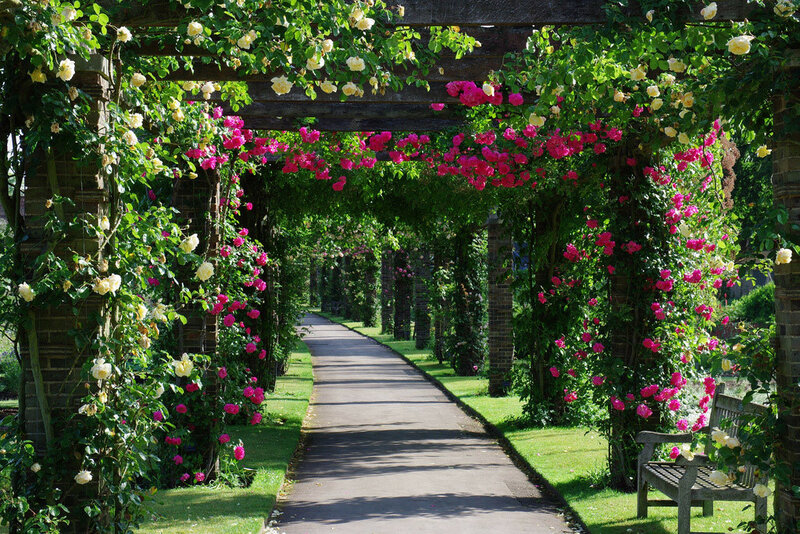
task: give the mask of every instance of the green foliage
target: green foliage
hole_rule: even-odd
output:
[[[0,393],[18,395],[22,370],[19,363],[13,352],[4,352],[0,354]]]
[[[763,286],[758,287],[739,299],[733,301],[725,308],[725,312],[733,322],[743,321],[752,325],[767,327],[775,323],[775,284],[771,282]]]

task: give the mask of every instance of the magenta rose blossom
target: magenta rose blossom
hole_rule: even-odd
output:
[[[227,434],[223,434],[219,436],[218,441],[221,443],[219,444],[224,444],[230,441],[230,436]]]
[[[234,449],[234,456],[236,460],[241,461],[245,456],[245,451],[243,447],[241,446],[236,446]]]

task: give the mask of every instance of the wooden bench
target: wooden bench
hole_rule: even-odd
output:
[[[714,468],[709,463],[706,455],[698,454],[690,461],[680,455],[674,462],[651,461],[657,444],[672,443],[691,443],[692,433],[670,434],[651,432],[640,432],[635,440],[645,446],[638,458],[638,472],[637,517],[646,519],[649,506],[678,506],[678,534],[690,534],[691,507],[702,507],[704,517],[713,516],[713,501],[747,501],[755,503],[755,519],[767,517],[767,499],[757,497],[752,490],[756,483],[767,484],[766,479],[757,477],[753,466],[746,466],[745,472],[741,474],[737,483],[726,486],[718,486],[708,479]],[[751,403],[744,408],[740,399],[724,395],[724,384],[719,384],[713,400],[707,433],[725,421],[731,424],[723,430],[731,437],[737,437],[743,414],[760,413],[768,409],[763,406]],[[668,496],[670,500],[648,500],[648,491],[651,487]],[[765,525],[759,523],[758,528],[762,533],[766,533]]]

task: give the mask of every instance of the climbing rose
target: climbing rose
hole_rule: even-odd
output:
[[[177,360],[172,362],[174,369],[175,375],[181,377],[187,377],[191,374],[193,367],[193,362],[189,358],[187,354],[183,354],[181,360]]]
[[[236,446],[234,449],[234,456],[236,460],[241,461],[245,456],[245,451],[243,447],[241,446]]]
[[[225,379],[228,375],[226,367],[221,367],[218,371],[218,375],[220,379]]]
[[[23,283],[18,286],[18,294],[27,302],[33,301],[35,297],[35,293],[27,283]]]
[[[173,463],[174,461],[175,465],[179,465],[183,463],[183,459],[181,455],[175,455],[173,458]]]
[[[782,248],[777,251],[775,263],[778,264],[787,264],[791,262],[792,258],[792,250],[784,248]]]
[[[272,89],[277,95],[281,95],[289,93],[293,86],[291,82],[289,82],[286,76],[282,76],[278,77],[274,77],[271,79],[272,83]]]
[[[205,281],[212,277],[214,273],[214,268],[212,264],[208,262],[203,262],[198,268],[196,273],[197,278],[201,281]]]
[[[75,475],[74,479],[77,484],[82,485],[89,483],[93,478],[91,473],[87,470],[81,470]]]
[[[225,412],[231,415],[235,415],[239,413],[240,409],[241,408],[237,405],[228,403],[229,404],[225,404],[224,409]]]
[[[750,52],[751,46],[751,42],[755,37],[743,35],[741,36],[735,37],[729,40],[727,43],[728,50],[735,55],[744,55]]]
[[[223,320],[223,324],[227,327],[231,327],[235,322],[235,317],[231,314],[229,314],[225,316]]]
[[[559,370],[555,367],[551,367],[549,370],[552,376],[556,378],[557,378],[561,375],[560,374]]]
[[[183,404],[178,404],[175,409],[176,411],[177,412],[183,414],[187,413],[187,407]]]
[[[674,460],[675,459],[682,454],[678,447],[673,447],[670,452],[669,457]]]
[[[640,404],[637,408],[636,412],[640,417],[645,418],[649,418],[652,414],[652,410],[644,404]]]
[[[717,2],[712,2],[701,10],[701,14],[705,20],[711,20],[716,16],[717,12]]]
[[[251,418],[250,423],[252,425],[256,425],[262,422],[263,416],[260,412],[255,412]]]
[[[205,479],[205,474],[201,472],[196,472],[194,477],[197,482],[203,482]]]
[[[223,434],[219,436],[218,440],[220,444],[224,444],[230,441],[230,436],[227,434]]]

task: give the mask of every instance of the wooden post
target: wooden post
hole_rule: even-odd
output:
[[[513,327],[512,322],[513,308],[510,281],[511,241],[498,215],[492,214],[487,221],[488,233],[488,301],[489,395],[494,396],[503,396],[509,384],[509,376],[513,360]]]
[[[411,337],[411,302],[413,283],[408,253],[402,249],[395,252],[394,257],[394,294],[395,298],[394,315],[394,329],[393,331],[395,339],[404,340],[409,340]]]

